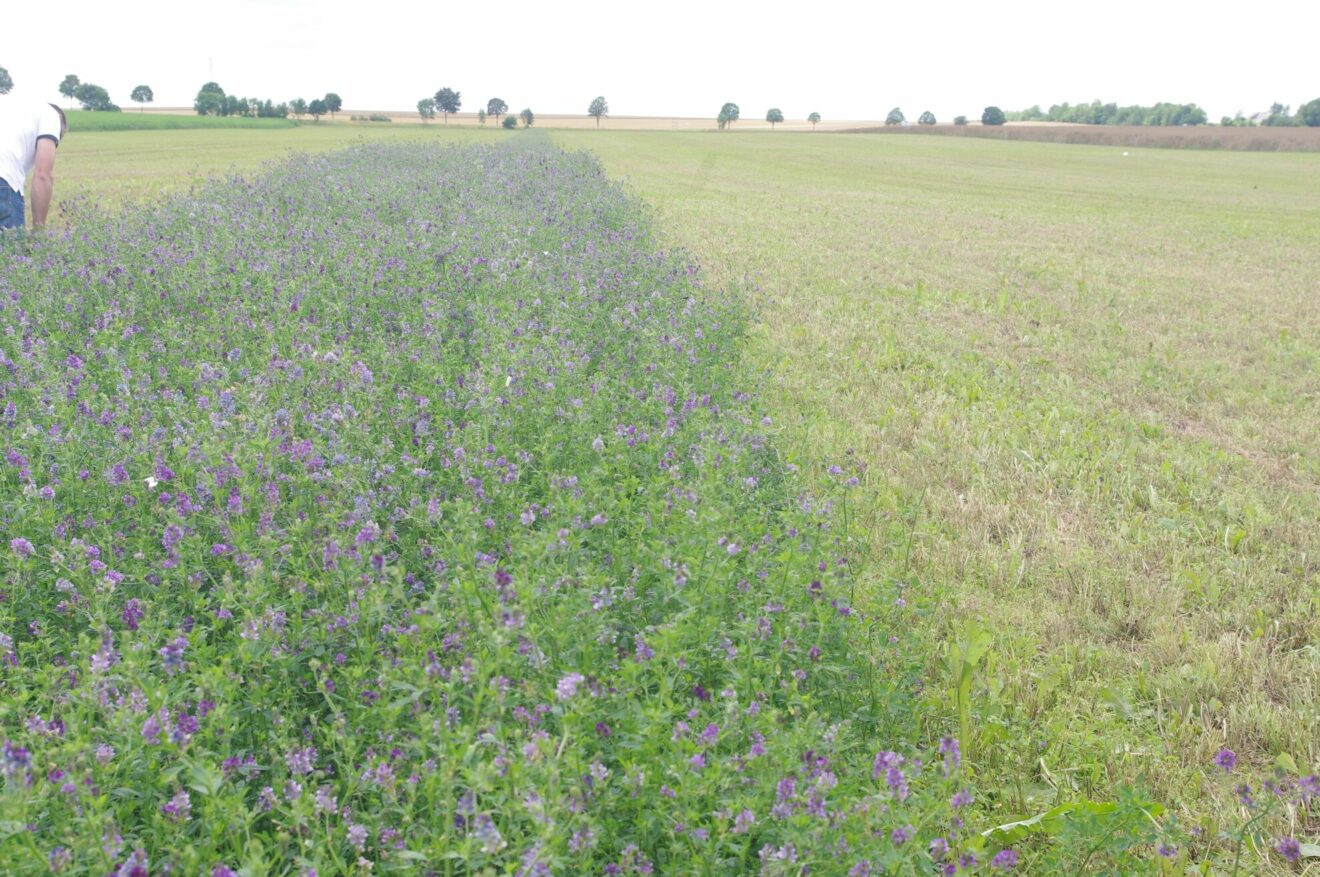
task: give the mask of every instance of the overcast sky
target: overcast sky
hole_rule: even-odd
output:
[[[1160,0],[859,3],[818,0],[788,4],[681,0],[656,3],[488,0],[476,3],[318,0],[232,0],[221,4],[185,0],[16,0],[5,10],[0,61],[23,92],[59,102],[57,84],[68,72],[107,88],[115,101],[129,108],[129,93],[138,83],[152,86],[159,106],[189,105],[202,82],[214,78],[228,93],[279,100],[338,92],[346,109],[413,109],[417,100],[446,85],[462,92],[464,110],[472,112],[493,96],[540,113],[583,113],[594,95],[606,95],[613,115],[714,116],[723,101],[738,102],[745,117],[761,118],[774,105],[793,120],[816,110],[830,119],[881,119],[896,105],[911,118],[929,108],[942,122],[993,104],[1009,110],[1061,102],[1196,102],[1213,118],[1267,109],[1273,100],[1295,106],[1320,96],[1320,67],[1308,45],[1320,26],[1320,2],[1259,0],[1220,14],[1217,3]]]

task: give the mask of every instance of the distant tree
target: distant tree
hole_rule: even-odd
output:
[[[487,120],[487,111],[483,108],[479,108],[477,112],[477,118],[478,124],[484,126]]]
[[[812,125],[814,130],[816,126],[821,120],[821,115],[817,112],[813,112],[806,118]]]
[[[427,97],[417,102],[417,111],[424,123],[434,118],[436,111],[436,103],[434,98]]]
[[[1310,127],[1320,127],[1320,97],[1298,107],[1296,115],[1301,124]]]
[[[132,101],[140,104],[140,113],[144,108],[145,103],[154,102],[154,95],[152,89],[148,86],[144,85],[140,85],[134,88],[130,96]]]
[[[534,115],[530,108],[526,108],[520,112],[519,117],[522,121],[525,127],[531,127],[534,122]]]
[[[508,111],[508,103],[497,97],[489,100],[486,107],[487,114],[494,117],[496,122],[499,123],[500,117]]]
[[[224,113],[226,96],[224,90],[217,83],[212,81],[204,84],[199,90],[194,102],[194,108],[198,115],[220,115]]]
[[[308,110],[308,105],[305,99],[300,98],[296,98],[289,102],[289,109],[296,119],[300,119],[302,115],[307,114]]]
[[[766,121],[772,124],[772,130],[776,124],[784,121],[784,116],[782,112],[779,108],[772,108],[767,111],[766,117]]]
[[[85,110],[100,111],[118,111],[118,107],[111,102],[109,94],[103,87],[89,83],[81,83],[75,91],[75,97]]]
[[[885,126],[895,126],[902,125],[906,122],[906,118],[900,108],[894,107],[887,115],[885,121]]]
[[[335,113],[342,109],[342,98],[336,93],[331,92],[326,94],[323,99],[323,103],[327,111],[331,114],[333,119]]]
[[[984,109],[981,119],[983,125],[998,126],[1005,124],[1006,119],[1002,110],[996,106],[989,106]]]
[[[1290,113],[1290,107],[1276,102],[1271,105],[1268,117],[1263,121],[1262,125],[1273,127],[1286,127],[1295,126],[1301,124],[1299,120],[1293,117]]]
[[[68,74],[61,82],[59,86],[59,93],[70,101],[71,107],[75,91],[80,83],[79,77],[73,74]]]
[[[461,107],[461,94],[447,86],[438,90],[434,97],[435,108],[444,114],[445,124],[450,113],[458,113]]]
[[[937,124],[937,120],[933,113],[929,111],[925,111],[919,116],[918,123],[920,125],[926,125],[928,126]]]
[[[966,126],[968,122],[967,116],[959,115],[954,117],[953,124],[956,126]]]
[[[312,115],[315,121],[319,122],[319,117],[328,112],[328,107],[323,99],[314,99],[309,104],[307,110],[310,115]]]
[[[609,109],[606,99],[602,96],[598,96],[591,101],[588,110],[588,115],[595,118],[597,128],[599,128],[601,118],[608,115]]]
[[[511,130],[517,127],[517,119],[513,116],[506,116],[501,123],[504,129]]]
[[[0,94],[8,94],[11,90],[14,83],[8,71],[4,68],[0,66]]]
[[[717,118],[717,122],[721,130],[729,127],[740,118],[740,109],[736,103],[727,102],[722,106]]]

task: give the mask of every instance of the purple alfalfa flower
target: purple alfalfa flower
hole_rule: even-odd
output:
[[[166,675],[173,675],[184,669],[183,655],[189,642],[185,636],[179,636],[159,649],[157,653],[161,656]]]
[[[484,813],[480,813],[475,816],[473,833],[481,844],[480,850],[484,853],[491,854],[497,852],[507,845],[502,835],[489,815]]]
[[[911,825],[905,825],[894,828],[891,833],[891,841],[896,846],[901,846],[911,839],[915,834],[915,827]]]
[[[140,622],[144,616],[139,599],[134,598],[128,600],[125,605],[120,614],[121,621],[127,630],[134,631],[138,630]]]
[[[1301,859],[1301,850],[1300,843],[1294,837],[1284,837],[1277,842],[1274,847],[1276,852],[1290,863],[1295,864]]]
[[[161,813],[173,821],[180,822],[185,822],[191,817],[191,803],[189,793],[185,790],[179,790],[170,800],[160,806]]]
[[[928,851],[932,859],[937,862],[942,860],[949,854],[949,845],[947,840],[942,837],[936,837],[929,844]]]
[[[639,663],[643,663],[648,662],[653,659],[655,654],[653,649],[639,636],[635,638],[634,649],[634,659]]]
[[[318,788],[314,796],[313,807],[315,812],[319,814],[334,814],[338,812],[338,807],[336,799],[330,786],[326,785]]]
[[[7,740],[0,749],[0,772],[8,779],[12,779],[31,765],[31,759],[29,751],[25,748]]]
[[[957,739],[951,735],[941,739],[939,746],[939,753],[944,756],[944,770],[946,777],[960,767],[961,761],[960,745]]]
[[[1018,863],[1018,855],[1016,851],[1010,848],[1005,848],[996,854],[991,860],[991,865],[995,870],[1006,872],[1015,868]]]
[[[587,825],[577,830],[571,837],[568,843],[569,851],[575,853],[591,848],[594,844],[595,838],[595,833],[591,826]]]
[[[210,877],[239,877],[238,873],[223,864],[217,864],[211,869]]]
[[[561,701],[568,701],[572,699],[577,695],[578,689],[585,681],[585,677],[582,674],[574,672],[566,675],[559,680],[556,686],[556,696]]]
[[[717,724],[709,723],[699,736],[700,742],[706,746],[713,746],[718,740],[720,732],[720,728]]]
[[[1226,773],[1232,772],[1236,766],[1237,758],[1236,753],[1232,750],[1227,748],[1223,748],[1214,756],[1212,760],[1215,765],[1220,768]]]
[[[1252,790],[1250,784],[1242,784],[1234,790],[1237,797],[1242,805],[1249,808],[1254,806],[1255,802],[1252,796]]]
[[[292,750],[285,755],[286,766],[290,773],[297,776],[309,774],[314,770],[317,757],[317,751],[313,746],[304,748]]]
[[[974,852],[967,852],[958,857],[958,863],[961,869],[965,871],[971,871],[978,867],[979,861]]]
[[[264,786],[258,794],[258,803],[259,809],[263,812],[269,812],[274,809],[277,803],[277,798],[274,789],[270,786]]]
[[[368,832],[364,825],[354,823],[349,826],[347,830],[347,840],[350,845],[360,853],[364,851],[368,834]]]
[[[951,808],[958,809],[965,807],[971,804],[973,800],[972,792],[967,789],[961,789],[950,798],[949,804]]]
[[[745,834],[749,832],[756,820],[754,812],[749,809],[744,809],[735,816],[731,834]]]
[[[282,790],[285,798],[291,803],[297,801],[301,796],[303,790],[301,784],[293,780],[287,780],[284,784]]]
[[[905,759],[896,753],[882,750],[876,757],[873,763],[873,777],[879,777],[883,772],[886,785],[897,800],[901,801],[906,800],[909,794],[908,780],[901,767],[905,763]]]
[[[48,853],[48,868],[51,873],[60,873],[72,863],[73,855],[66,847],[60,846],[56,846]]]
[[[111,877],[149,877],[150,862],[145,850],[137,847],[118,868],[111,873]]]
[[[35,552],[33,544],[25,538],[20,537],[11,539],[9,544],[13,554],[21,560],[32,556]]]
[[[847,877],[872,877],[874,872],[872,863],[868,860],[863,859],[856,862],[853,866],[847,873]]]

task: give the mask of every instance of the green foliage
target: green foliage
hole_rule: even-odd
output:
[[[784,121],[784,113],[778,108],[770,108],[766,114],[766,121],[770,123],[773,128],[776,124]]]
[[[354,114],[350,116],[350,121],[380,123],[392,123],[392,118],[387,115],[376,113],[370,114]]]
[[[461,94],[449,87],[443,87],[434,94],[434,107],[443,114],[446,122],[449,114],[459,113],[462,103]]]
[[[502,98],[494,97],[487,102],[486,109],[487,114],[494,117],[498,124],[501,116],[508,112],[508,105]]]
[[[1052,105],[1046,113],[1037,105],[1023,111],[1016,111],[1004,114],[1006,121],[1046,121],[1101,125],[1165,126],[1197,125],[1206,124],[1207,118],[1205,111],[1195,104],[1158,103],[1151,106],[1120,106],[1115,103],[1103,103],[1097,100],[1092,102],[1073,105],[1067,103]]]
[[[1311,127],[1320,127],[1320,97],[1300,106],[1297,111],[1297,117],[1303,125]]]
[[[64,97],[72,101],[74,97],[75,91],[80,83],[79,76],[72,74],[65,76],[58,86],[59,93]]]
[[[919,116],[918,123],[920,125],[933,125],[937,124],[937,120],[934,114],[929,111],[925,111]]]
[[[328,92],[323,99],[323,103],[327,111],[331,114],[333,119],[335,114],[342,108],[342,99],[337,93]]]
[[[513,116],[506,116],[501,123],[502,127],[507,130],[511,130],[517,127],[517,119]]]
[[[588,115],[594,117],[598,129],[601,118],[606,116],[609,111],[609,106],[604,96],[598,96],[592,100],[588,108]]]
[[[327,106],[324,100],[319,98],[311,101],[308,107],[308,112],[318,123],[320,117],[329,111]]]
[[[0,67],[0,94],[8,94],[11,90],[14,84],[11,76],[5,67]]]
[[[212,115],[216,116],[225,115],[226,103],[226,94],[219,84],[212,81],[204,84],[199,90],[194,102],[194,109],[198,115]]]
[[[968,124],[968,118],[964,115],[958,115],[954,117],[953,124],[956,126],[964,126]]]
[[[436,104],[434,98],[429,97],[417,101],[417,111],[424,123],[434,118],[436,113]]]
[[[519,118],[522,120],[524,127],[531,127],[533,124],[535,119],[533,111],[529,108],[526,108],[519,113]]]
[[[75,90],[75,98],[82,106],[83,110],[116,112],[120,109],[111,101],[108,91],[103,87],[90,83],[81,83]]]
[[[820,113],[816,112],[811,112],[807,118],[807,119],[812,125],[814,129],[817,124],[821,121],[821,117]]]
[[[295,118],[299,118],[303,115],[307,114],[308,110],[308,104],[306,100],[302,98],[296,98],[289,102],[289,108]]]
[[[487,112],[485,108],[479,108],[476,115],[477,117],[478,124],[484,126],[487,120]]]
[[[890,126],[895,126],[904,124],[906,120],[905,116],[900,108],[896,107],[889,111],[885,120],[885,125]]]
[[[740,109],[736,103],[726,102],[721,108],[717,116],[717,124],[721,130],[729,127],[740,118]]]
[[[144,108],[145,103],[149,103],[154,101],[154,94],[151,88],[146,85],[139,85],[134,88],[131,93],[131,100],[140,104],[140,110]]]
[[[984,109],[981,119],[983,125],[994,126],[1000,126],[1006,123],[1005,115],[999,107],[995,106],[989,106]]]

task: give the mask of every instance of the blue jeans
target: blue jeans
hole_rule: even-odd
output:
[[[0,180],[0,230],[7,229],[22,229],[24,225],[24,200],[22,195],[12,189],[7,182]]]

